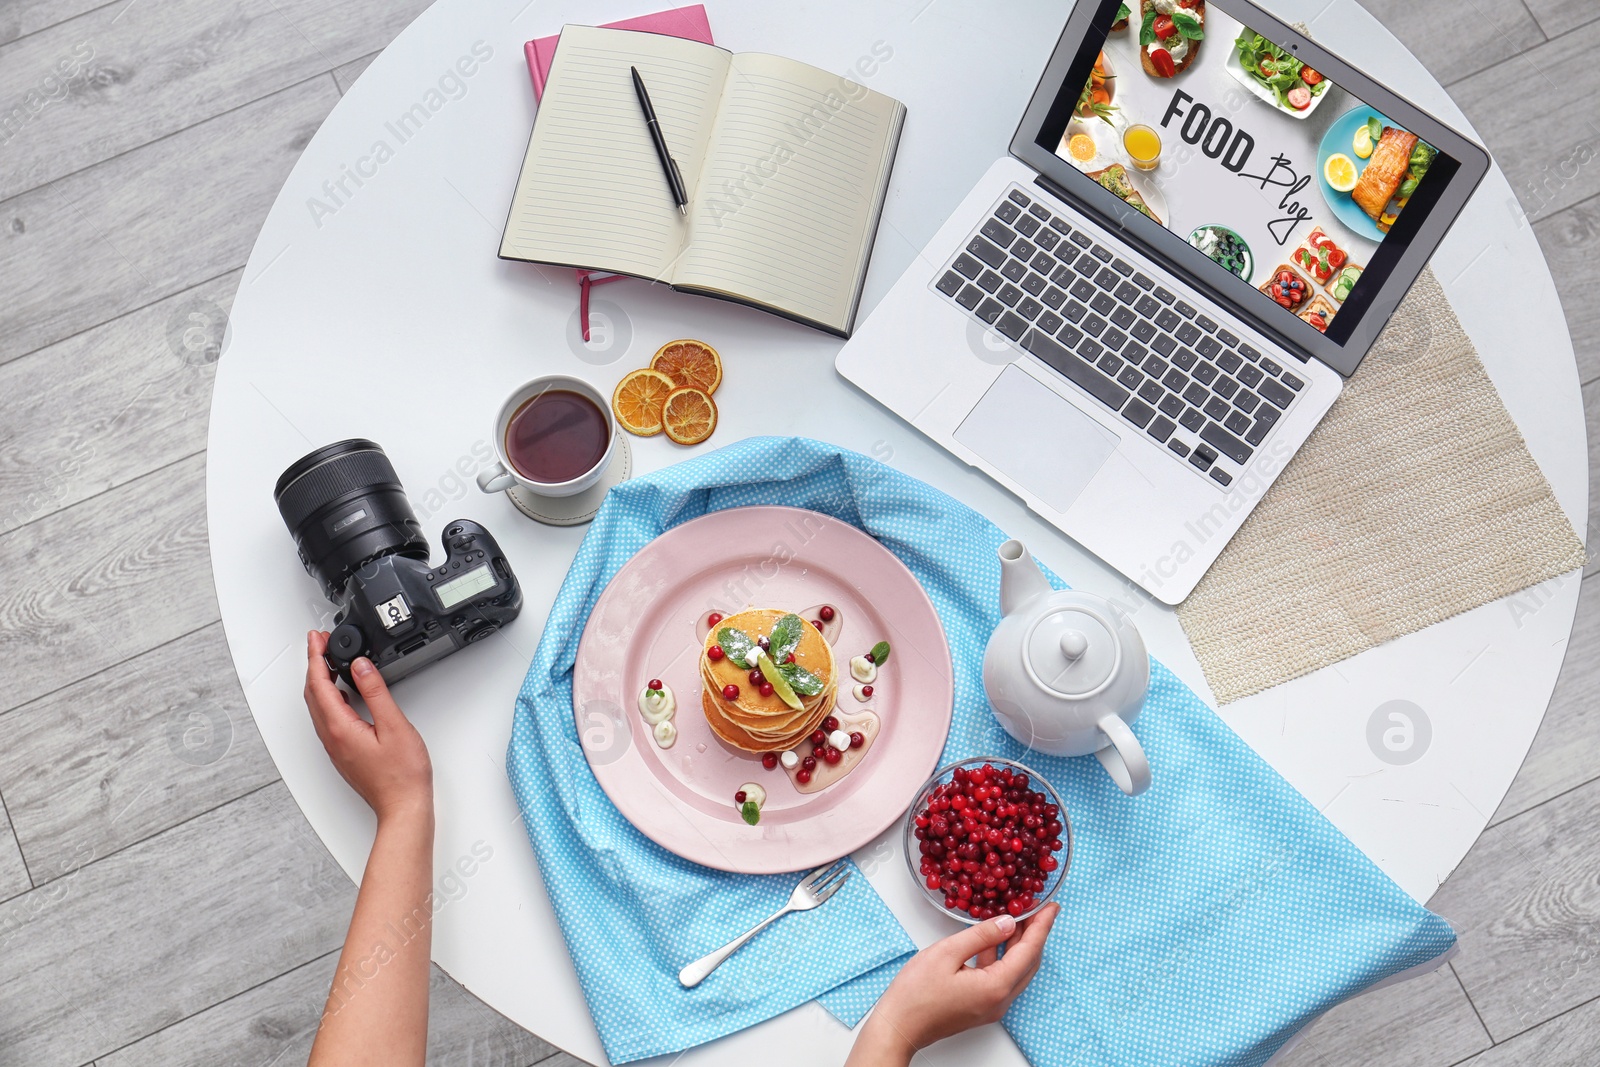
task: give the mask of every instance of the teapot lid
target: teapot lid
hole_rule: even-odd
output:
[[[1120,664],[1121,654],[1119,641],[1107,622],[1096,613],[1082,608],[1073,607],[1056,611],[1042,617],[1034,624],[1026,644],[1027,661],[1033,674],[1045,687],[1065,696],[1079,698],[1090,696],[1106,685]]]

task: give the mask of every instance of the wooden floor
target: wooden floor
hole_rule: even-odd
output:
[[[355,892],[298,812],[254,730],[226,652],[209,570],[203,480],[212,367],[181,335],[228,307],[256,232],[297,155],[364,66],[425,5],[422,0],[0,0],[0,680],[0,1067],[303,1063]],[[1462,932],[1460,960],[1430,977],[1353,1002],[1316,1025],[1290,1061],[1297,1067],[1376,1063],[1392,1067],[1600,1063],[1600,696],[1600,585],[1589,579],[1555,699],[1531,755],[1492,825],[1433,903]],[[1367,0],[1453,92],[1506,170],[1555,273],[1576,345],[1593,450],[1600,399],[1600,127],[1591,102],[1600,96],[1600,27],[1592,0],[1514,0],[1465,8],[1441,0]],[[435,972],[430,1063],[516,1065],[567,1060]]]

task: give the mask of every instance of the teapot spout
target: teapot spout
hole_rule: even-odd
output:
[[[1002,616],[1008,616],[1019,610],[1025,603],[1037,595],[1051,593],[1052,587],[1024,544],[1015,538],[1003,543],[997,551],[1001,566],[1000,605]]]

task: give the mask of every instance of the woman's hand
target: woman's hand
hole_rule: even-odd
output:
[[[903,967],[873,1011],[847,1062],[852,1067],[910,1063],[914,1053],[941,1039],[981,1025],[998,1021],[1040,968],[1043,947],[1060,908],[1052,903],[1020,925],[1009,914],[985,921],[946,938],[921,951]],[[975,956],[976,967],[967,964]]]
[[[433,802],[431,761],[422,737],[394,701],[379,672],[367,658],[356,659],[350,671],[354,681],[372,716],[372,725],[363,720],[338,689],[324,659],[328,633],[312,630],[308,635],[308,663],[304,697],[316,732],[338,772],[378,815],[380,822],[393,815],[424,811],[431,820]]]

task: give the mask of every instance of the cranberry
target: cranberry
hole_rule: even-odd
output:
[[[931,792],[922,812],[915,816],[923,878],[938,876],[947,908],[966,911],[975,919],[990,918],[1004,911],[1018,917],[1033,910],[1050,874],[1063,862],[1053,854],[1061,850],[1059,810],[1045,803],[1044,795],[1028,788],[1028,777],[1005,767],[960,768]]]
[[[850,748],[855,749],[863,747],[865,742],[864,736],[860,731],[850,732]]]
[[[748,677],[751,684],[758,687],[766,681],[764,674],[758,669],[754,669],[748,672]]]
[[[742,805],[747,799],[747,793],[743,790],[739,790],[735,792],[734,797],[735,802]]]
[[[717,626],[725,618],[721,613],[713,612],[708,615],[707,620],[708,626],[713,627]]]
[[[768,770],[772,770],[778,765],[779,757],[777,753],[768,752],[762,755],[762,763],[764,768]]]
[[[821,748],[826,744],[827,738],[827,732],[819,728],[813,732],[810,738],[812,745],[817,748]]]
[[[823,720],[822,729],[830,733],[839,729],[839,722],[837,718],[833,716],[828,716]]]
[[[769,683],[764,681],[758,686],[758,691],[762,697],[771,697],[774,693],[774,687]]]
[[[812,624],[817,630],[821,631],[824,627],[823,621],[820,619],[811,620]]]
[[[757,644],[765,651],[770,651],[770,642],[769,638],[765,636],[757,637]]]
[[[722,648],[718,645],[712,645],[707,654],[709,659],[713,661],[718,661],[722,659],[725,654]]]
[[[931,890],[938,890],[941,886],[941,881],[938,875],[929,875],[926,880],[925,885]]]
[[[842,758],[842,752],[838,749],[829,746],[823,749],[823,756],[826,762],[831,765],[839,763]]]
[[[793,663],[795,660],[795,655],[791,651],[786,657],[784,661],[786,663]]]
[[[836,613],[834,608],[825,604],[819,610],[819,616],[824,621],[832,621]]]
[[[723,687],[722,694],[725,699],[732,700],[737,698],[740,692],[739,688],[736,684],[730,683]]]
[[[654,690],[662,690],[663,688],[662,682],[658,679],[651,679],[648,683],[647,688]]]
[[[869,698],[873,695],[874,687],[869,684],[867,685],[863,685],[862,690],[863,696]]]
[[[802,758],[801,763],[802,770],[808,772],[814,769],[816,765],[816,758],[810,754]]]
[[[875,658],[872,652],[868,651],[870,652],[865,653],[863,657],[870,663],[876,664]]]

